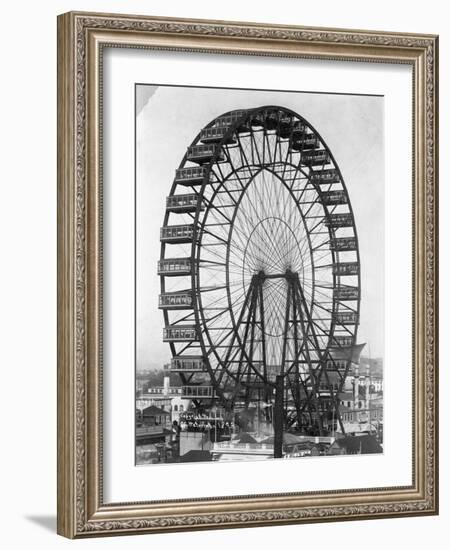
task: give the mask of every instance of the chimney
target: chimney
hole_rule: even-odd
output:
[[[169,394],[170,384],[170,377],[168,376],[164,376],[163,385],[163,394],[167,396]]]

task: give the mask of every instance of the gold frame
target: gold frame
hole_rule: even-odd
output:
[[[437,329],[437,252],[437,190],[438,36],[246,23],[71,12],[58,17],[58,533],[71,538],[91,536],[256,526],[280,524],[438,514],[437,373],[438,334]],[[377,62],[404,63],[413,66],[413,262],[414,266],[413,383],[414,408],[413,482],[411,486],[295,494],[266,495],[159,502],[104,504],[102,500],[101,441],[102,352],[101,141],[101,118],[99,92],[101,84],[102,48],[106,46],[126,47]]]

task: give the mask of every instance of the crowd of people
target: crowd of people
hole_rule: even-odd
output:
[[[200,414],[187,413],[180,416],[178,425],[180,431],[189,432],[213,432],[221,435],[230,436],[236,429],[234,422],[225,420],[223,417],[217,416],[212,417],[206,414]]]

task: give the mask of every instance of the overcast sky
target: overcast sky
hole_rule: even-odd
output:
[[[136,225],[137,229],[136,262],[136,297],[137,369],[161,366],[170,360],[169,345],[162,342],[163,317],[158,307],[159,281],[156,270],[160,252],[159,233],[165,210],[165,200],[171,188],[175,169],[179,164],[187,148],[202,127],[222,113],[233,109],[250,108],[271,104],[287,107],[301,115],[316,128],[332,152],[345,180],[354,213],[359,240],[361,264],[361,314],[358,341],[368,343],[364,354],[384,358],[384,126],[383,97],[367,96],[197,88],[139,85],[136,89],[136,160]]]

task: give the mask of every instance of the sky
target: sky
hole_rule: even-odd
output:
[[[361,266],[361,312],[358,343],[367,343],[365,354],[374,357],[384,357],[384,176],[384,101],[382,97],[333,94],[180,87],[148,85],[136,85],[136,96],[136,319],[137,369],[158,368],[170,360],[169,345],[162,342],[163,316],[157,305],[160,286],[156,268],[160,253],[159,233],[165,210],[165,200],[170,191],[175,170],[180,163],[187,148],[201,129],[214,118],[229,110],[267,105],[278,105],[290,108],[302,116],[315,127],[333,154],[345,181],[354,213],[359,242]]]

